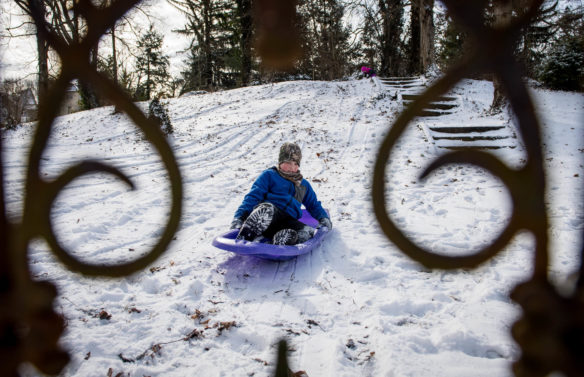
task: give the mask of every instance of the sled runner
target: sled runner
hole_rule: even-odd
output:
[[[287,245],[273,245],[269,239],[263,238],[258,241],[235,240],[239,230],[235,229],[218,236],[213,240],[212,245],[220,249],[226,250],[237,254],[254,256],[260,258],[279,261],[283,261],[292,259],[298,256],[309,252],[320,244],[329,232],[321,229],[317,229],[313,237],[303,243],[289,246]],[[306,210],[302,210],[302,217],[298,220],[314,228],[318,227],[318,221],[311,216]]]

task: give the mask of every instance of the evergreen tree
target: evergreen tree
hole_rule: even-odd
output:
[[[468,40],[466,32],[461,29],[452,19],[446,16],[446,17],[440,19],[439,23],[442,27],[443,31],[439,40],[439,47],[437,53],[437,63],[442,70],[445,70],[454,63],[458,61],[464,54],[467,48]]]
[[[553,41],[558,29],[557,23],[558,17],[557,6],[559,1],[555,0],[545,0],[536,16],[524,29],[517,47],[516,56],[526,69],[526,74],[530,77],[535,77],[535,72],[538,65],[545,56],[544,51],[549,47],[549,43]],[[514,8],[517,15],[523,14],[526,10],[528,5],[522,0],[515,0]]]
[[[296,74],[306,75],[312,79],[316,79],[319,75],[315,60],[317,47],[313,37],[317,34],[316,23],[312,22],[312,16],[309,9],[309,2],[306,0],[299,0],[297,6],[297,11],[296,28],[300,35],[300,44],[302,52],[302,57],[296,65],[297,69]]]
[[[239,8],[233,2],[224,0],[170,0],[172,4],[185,14],[187,18],[187,23],[180,33],[193,36],[192,42],[186,62],[187,70],[182,73],[185,84],[183,92],[200,89],[212,89],[218,87],[232,87],[242,80],[242,66],[245,59],[246,81],[249,80],[249,75],[251,71],[251,39],[245,39],[245,52],[242,47],[243,24],[247,29],[249,20],[249,13],[248,4],[241,3]],[[244,38],[251,38],[248,34]],[[246,17],[244,22],[241,17]],[[245,33],[251,32],[246,29]]]
[[[539,74],[539,78],[544,84],[553,89],[568,90],[582,90],[584,81],[584,68],[582,64],[584,61],[584,50],[581,43],[572,39],[560,40],[554,45],[549,54],[543,63]]]
[[[538,68],[537,77],[543,84],[553,89],[572,90],[584,90],[584,54],[584,10],[580,8],[575,10],[566,9],[557,22],[558,32],[550,47],[545,52],[545,56]]]
[[[361,36],[359,40],[361,59],[364,64],[373,68],[380,66],[380,51],[378,42],[380,39],[380,32],[378,26],[379,25],[375,17],[375,13],[372,9],[365,7],[365,13],[363,16],[363,26],[361,30],[362,32]]]
[[[151,24],[149,30],[141,36],[137,43],[138,51],[136,59],[136,63],[137,85],[135,94],[135,98],[139,100],[147,100],[151,99],[155,91],[160,90],[165,86],[170,77],[168,71],[169,65],[169,61],[168,57],[162,53],[163,41],[163,36],[154,30]]]
[[[321,79],[330,80],[342,77],[348,73],[347,55],[349,51],[348,44],[349,33],[342,23],[344,8],[338,1],[327,1],[322,4],[323,8],[321,11],[321,29],[316,58],[316,62],[319,68]]]
[[[253,65],[252,49],[254,30],[252,16],[252,0],[236,0],[237,6],[237,11],[239,30],[239,39],[241,54],[240,63],[241,67],[240,80],[242,87],[250,83]]]
[[[175,132],[169,115],[167,105],[161,102],[158,98],[154,98],[149,105],[149,113],[148,118],[154,121],[161,129],[163,133],[167,136]]]

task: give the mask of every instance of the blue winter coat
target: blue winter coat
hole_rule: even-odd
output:
[[[328,216],[322,206],[310,184],[306,179],[302,179],[300,192],[305,191],[303,197],[300,202],[295,196],[303,196],[297,193],[294,183],[282,177],[277,171],[275,166],[264,171],[255,181],[250,191],[244,198],[242,203],[235,213],[234,217],[244,219],[249,215],[255,206],[262,202],[270,202],[280,209],[284,211],[294,218],[299,219],[302,215],[301,204],[303,204],[311,215],[318,220]]]

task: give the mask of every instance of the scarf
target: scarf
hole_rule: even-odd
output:
[[[295,173],[289,173],[282,171],[279,166],[276,167],[280,176],[292,182],[296,187],[301,186],[301,184],[303,177],[299,170]]]
[[[288,173],[281,171],[278,164],[276,169],[280,176],[287,180],[291,181],[294,184],[295,190],[294,198],[299,202],[302,203],[307,190],[306,187],[301,185],[303,177],[299,170],[295,173]]]

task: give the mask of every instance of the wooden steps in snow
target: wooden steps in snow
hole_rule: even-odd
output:
[[[436,117],[448,114],[452,114],[459,105],[458,98],[453,96],[441,96],[436,100],[428,104],[419,115],[421,117]],[[406,106],[415,101],[421,95],[410,93],[403,93],[402,98],[403,102]]]
[[[379,77],[379,80],[385,89],[390,89],[388,90],[395,89],[417,89],[422,90],[425,86],[425,81],[418,77]]]
[[[441,122],[423,123],[422,125],[426,133],[437,148],[453,150],[476,149],[490,149],[513,148],[517,147],[517,139],[509,126],[502,122],[495,121],[482,123],[470,120],[468,125],[459,125],[455,126]]]
[[[468,124],[462,124],[460,119],[447,115],[455,114],[462,103],[459,97],[451,95],[443,95],[429,103],[417,116],[420,123],[429,140],[434,144],[436,148],[452,150],[517,148],[517,138],[509,125],[496,119],[469,119]],[[395,91],[396,97],[400,97],[406,107],[420,97],[420,93],[425,89],[426,84],[425,80],[419,77],[378,77],[378,82],[384,90]]]

